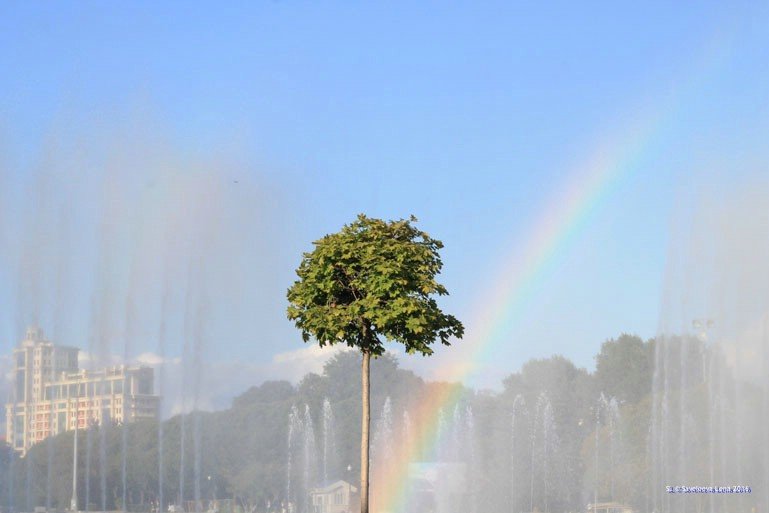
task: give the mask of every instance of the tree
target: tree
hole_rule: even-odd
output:
[[[289,289],[287,316],[301,331],[304,342],[314,338],[321,347],[342,343],[361,351],[362,418],[361,423],[361,513],[368,513],[369,485],[370,359],[385,354],[385,340],[404,344],[407,353],[433,354],[431,346],[436,339],[448,346],[452,336],[461,338],[465,330],[459,320],[440,311],[434,296],[448,295],[447,289],[435,280],[442,267],[439,251],[444,244],[415,227],[416,218],[394,221],[374,219],[361,214],[338,233],[327,235],[314,243],[315,249],[305,254],[296,272],[299,278]]]
[[[589,432],[586,423],[579,420],[589,418],[589,409],[596,399],[592,378],[585,369],[576,367],[573,362],[560,355],[555,355],[548,358],[530,360],[523,365],[520,372],[511,375],[503,381],[505,392],[502,398],[506,403],[508,411],[512,411],[512,403],[518,394],[522,395],[528,408],[529,415],[535,415],[537,402],[541,393],[545,393],[552,407],[555,430],[560,441],[558,450],[549,461],[557,467],[549,470],[549,479],[559,479],[562,484],[550,492],[550,504],[559,508],[566,509],[566,504],[577,504],[581,494],[579,462],[582,440]]]
[[[595,376],[600,391],[615,397],[621,401],[636,402],[640,400],[651,392],[654,367],[654,345],[652,341],[645,342],[637,336],[626,334],[622,334],[619,338],[607,340],[602,344],[600,353],[595,356],[596,364]]]

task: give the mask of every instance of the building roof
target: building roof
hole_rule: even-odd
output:
[[[351,492],[357,492],[357,488],[347,482],[343,480],[338,480],[324,487],[313,488],[310,492],[312,494],[322,494],[331,493],[339,488],[345,488],[349,487]]]
[[[588,511],[613,511],[619,513],[629,512],[633,511],[632,507],[628,505],[617,502],[604,502],[602,503],[588,504]]]

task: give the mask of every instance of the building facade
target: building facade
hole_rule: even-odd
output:
[[[159,397],[153,394],[154,382],[154,370],[148,367],[113,366],[95,371],[81,370],[78,366],[78,348],[54,345],[44,337],[42,330],[38,328],[29,328],[24,339],[13,352],[13,388],[10,399],[6,406],[6,438],[11,447],[23,455],[33,445],[51,436],[68,430],[83,429],[95,424],[120,423],[158,417]]]
[[[325,487],[310,490],[311,513],[350,513],[360,509],[360,499],[357,488],[345,481],[339,480]]]

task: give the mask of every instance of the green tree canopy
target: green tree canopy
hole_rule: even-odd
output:
[[[462,337],[464,327],[454,316],[445,314],[439,308],[433,296],[448,295],[446,288],[435,280],[442,267],[439,251],[444,244],[413,226],[416,219],[389,221],[369,218],[361,214],[351,224],[344,226],[340,232],[326,236],[314,243],[316,249],[304,255],[297,272],[299,278],[288,291],[288,317],[301,330],[304,341],[315,338],[321,346],[343,343],[376,356],[383,355],[385,340],[403,343],[408,353],[432,354],[431,344],[436,340],[448,346],[451,336]]]

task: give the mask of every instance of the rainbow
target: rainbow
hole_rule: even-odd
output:
[[[402,440],[402,445],[394,456],[394,460],[372,485],[372,512],[377,513],[402,513],[410,500],[408,485],[410,463],[435,452],[440,441],[439,420],[442,411],[450,411],[461,398],[463,387],[450,385],[471,379],[482,369],[481,362],[490,361],[496,345],[510,325],[521,318],[531,297],[558,257],[577,236],[600,204],[621,184],[623,179],[639,168],[643,159],[666,132],[667,123],[686,92],[691,91],[692,86],[711,74],[716,65],[722,63],[727,53],[724,44],[708,46],[705,57],[678,87],[676,94],[668,96],[654,108],[645,105],[624,129],[600,141],[582,164],[574,167],[564,184],[550,198],[520,244],[503,260],[503,264],[493,275],[496,283],[483,297],[467,325],[467,337],[453,349],[450,363],[444,365],[432,378],[445,383],[435,387],[410,415],[413,419],[413,435],[407,440]]]

